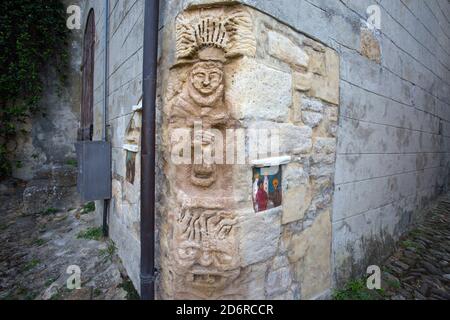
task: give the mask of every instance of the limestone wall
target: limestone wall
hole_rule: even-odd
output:
[[[339,59],[336,52],[253,9],[238,5],[220,6],[196,8],[185,11],[164,28],[160,70],[162,81],[161,91],[163,172],[165,181],[164,204],[160,209],[161,240],[159,293],[162,298],[239,299],[310,299],[327,293],[331,285],[331,218],[339,93]],[[255,212],[252,196],[254,189],[252,160],[288,156],[289,160],[281,165],[281,206]],[[179,139],[175,134],[177,129],[187,129],[190,141],[182,154],[195,150],[197,122],[200,122],[203,153],[211,145],[217,147],[218,135],[211,141],[208,137],[214,129],[219,134],[238,129],[244,137],[240,146],[238,138],[228,136],[218,144],[234,147],[223,152],[227,160],[230,152],[243,151],[242,163],[232,155],[230,162],[209,164],[204,160],[197,164],[188,156],[187,163],[180,165],[175,162]],[[263,135],[256,146],[257,155],[252,153],[252,130],[270,130],[270,139]],[[279,149],[263,150],[263,144],[277,140]]]
[[[410,226],[418,212],[447,186],[448,170],[450,103],[449,82],[450,50],[449,3],[445,1],[392,1],[388,0],[370,1],[287,0],[279,1],[245,0],[241,2],[272,16],[284,24],[322,42],[337,51],[340,62],[340,103],[334,202],[332,213],[333,263],[333,283],[338,286],[350,277],[361,275],[369,264],[378,263],[392,248],[393,243]],[[166,30],[171,30],[176,15],[190,6],[213,2],[224,3],[233,1],[174,0],[162,2],[161,27],[164,34],[162,48],[167,49],[175,44]],[[367,8],[371,5],[377,5],[380,10],[381,29],[374,32],[367,29]],[[171,61],[171,53],[168,49],[162,58]],[[284,116],[281,111],[275,118]],[[265,35],[258,34],[259,39]]]
[[[136,110],[142,95],[142,51],[143,43],[144,1],[111,0],[109,14],[110,20],[108,85],[107,132],[108,139],[112,144],[112,198],[109,211],[109,232],[127,271],[136,288],[139,288],[140,260],[140,157],[139,148],[133,147],[140,144],[135,137],[139,135],[141,123],[140,112]],[[98,0],[84,1],[82,26],[84,26],[90,9],[94,9],[96,17],[96,33],[94,87],[94,140],[101,140],[103,127],[104,80],[104,50],[105,2]],[[98,221],[100,226],[103,213],[103,201],[96,202]],[[127,179],[127,154],[129,155],[128,174]]]

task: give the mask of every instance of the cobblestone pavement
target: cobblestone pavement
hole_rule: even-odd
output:
[[[119,300],[136,298],[136,294],[115,252],[115,247],[110,241],[101,239],[101,230],[94,227],[94,214],[89,212],[92,208],[73,209],[65,212],[59,212],[50,208],[45,212],[33,215],[24,215],[21,210],[23,187],[19,181],[11,181],[0,185],[0,299],[25,300],[34,299],[53,300]],[[78,290],[67,290],[67,281],[70,276],[67,272],[67,268],[73,265],[79,266],[81,270],[82,289]]]
[[[400,240],[399,249],[387,260],[383,269],[382,284],[383,288],[388,299],[397,300],[450,300],[450,193],[439,199],[434,206],[427,211],[424,222],[420,224],[411,232],[407,236]]]

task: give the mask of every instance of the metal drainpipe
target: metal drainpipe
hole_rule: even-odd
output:
[[[141,153],[141,214],[140,218],[141,258],[141,300],[155,300],[155,236],[154,232],[155,224],[155,158],[156,132],[155,128],[156,96],[157,61],[158,45],[159,9],[159,0],[145,0],[144,44],[143,49],[143,95]]]
[[[107,128],[108,98],[109,91],[108,88],[109,59],[109,0],[105,0],[105,17],[104,40],[104,92],[103,115],[103,123],[102,140],[106,142],[107,140]],[[108,237],[109,233],[108,220],[108,216],[109,200],[104,200],[103,207],[103,223],[102,228],[104,237]]]

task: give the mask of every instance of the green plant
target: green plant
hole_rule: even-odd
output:
[[[395,289],[399,289],[401,286],[399,281],[391,280],[386,280],[386,284],[390,287]]]
[[[67,160],[66,164],[73,167],[77,167],[78,164],[76,160],[74,159],[71,159]]]
[[[95,240],[98,241],[102,239],[103,235],[102,228],[100,227],[96,228],[90,228],[84,231],[82,231],[77,235],[77,239]]]
[[[106,259],[111,260],[113,257],[116,251],[116,248],[113,242],[111,241],[110,241],[107,248],[99,250],[99,252],[100,256]]]
[[[81,214],[87,214],[91,212],[94,212],[96,208],[95,206],[95,202],[88,202],[90,203],[86,203],[83,207],[81,211]]]
[[[27,263],[24,268],[23,271],[25,271],[25,272],[30,270],[34,268],[35,267],[40,264],[40,261],[37,259],[33,259]]]
[[[11,155],[11,148],[18,133],[26,133],[20,129],[20,125],[39,109],[39,105],[42,95],[44,86],[42,74],[47,66],[53,65],[63,84],[66,77],[64,72],[68,64],[68,30],[66,26],[66,12],[64,4],[59,0],[2,0],[0,4],[0,52],[0,177],[8,176],[11,172],[14,162]],[[16,162],[19,167],[22,162]]]
[[[133,284],[130,279],[127,278],[123,280],[122,284],[121,284],[118,286],[127,292],[126,300],[138,300],[140,299],[139,295],[135,289]]]
[[[335,290],[333,294],[333,299],[336,300],[377,300],[381,299],[384,295],[384,290],[380,289],[381,290],[371,290],[367,288],[366,281],[365,279],[360,279],[356,280],[353,280],[347,283],[342,290]]]
[[[406,240],[402,242],[401,241],[401,246],[405,248],[413,248],[417,250],[420,250],[421,249],[419,245],[413,241],[411,240]]]

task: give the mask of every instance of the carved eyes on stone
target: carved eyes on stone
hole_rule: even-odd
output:
[[[206,72],[208,71],[198,71],[193,73],[192,78],[192,82],[195,88],[199,91],[204,94],[209,94],[214,92],[220,85],[222,81],[222,73],[218,71]]]

